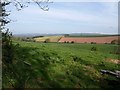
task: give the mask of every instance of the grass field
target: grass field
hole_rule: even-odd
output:
[[[101,69],[105,69],[113,71],[118,70],[120,70],[120,64],[112,62],[120,59],[117,54],[115,54],[118,49],[118,45],[102,44],[84,44],[56,43],[44,43],[30,42],[14,41],[14,43],[19,43],[20,47],[16,50],[15,57],[16,59],[21,60],[27,63],[29,65],[28,66],[23,65],[19,63],[15,63],[16,71],[23,79],[23,83],[24,83],[26,88],[67,88],[103,88],[101,89],[108,88],[120,88],[120,83],[117,78],[113,77],[109,75],[102,75],[100,72]],[[3,77],[3,87],[8,87],[12,86],[8,83],[8,79],[7,79]],[[15,82],[15,78],[10,79],[14,81],[12,82]],[[93,47],[97,48],[93,51],[92,49]],[[7,77],[10,78],[10,76]]]

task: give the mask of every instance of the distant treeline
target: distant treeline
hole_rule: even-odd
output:
[[[75,35],[67,34],[63,36],[68,37],[103,37],[116,36],[120,36],[120,34],[118,35],[76,35],[78,34]]]
[[[31,37],[34,38],[45,37],[43,36],[33,36],[35,37]]]

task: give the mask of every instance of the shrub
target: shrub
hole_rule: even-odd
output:
[[[118,40],[113,40],[112,39],[111,44],[118,44]]]
[[[97,51],[97,48],[93,46],[91,49],[91,51]]]
[[[76,56],[72,56],[72,57],[74,61],[78,61],[82,60],[81,57]]]
[[[50,42],[50,39],[49,38],[45,40],[44,43]]]
[[[74,43],[74,41],[70,42],[73,43]]]
[[[91,42],[91,44],[96,44],[96,42]]]
[[[14,51],[16,46],[14,44],[13,46],[12,37],[12,33],[8,32],[10,31],[8,30],[4,33],[3,31],[2,34],[2,59],[5,64],[8,63],[12,63],[14,55]]]
[[[25,38],[28,39],[30,39],[30,37]]]
[[[33,39],[22,38],[21,41],[31,42],[35,42],[35,40]]]

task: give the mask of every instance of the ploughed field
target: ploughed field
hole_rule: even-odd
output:
[[[102,69],[114,71],[116,70],[120,70],[120,62],[119,64],[120,58],[117,56],[119,56],[118,45],[104,44],[81,44],[73,43],[75,44],[69,43],[46,43],[30,42],[18,41],[14,41],[14,43],[19,43],[20,47],[16,49],[15,54],[15,60],[21,61],[27,63],[27,65],[22,65],[21,63],[14,61],[14,66],[16,70],[16,74],[17,74],[17,72],[20,77],[19,79],[15,77],[11,77],[10,75],[11,71],[7,73],[7,78],[3,76],[3,87],[12,87],[10,83],[9,84],[9,79],[11,80],[13,84],[18,80],[18,82],[21,78],[26,88],[44,88],[42,87],[51,88],[56,88],[54,87],[61,88],[66,88],[64,87],[71,88],[103,88],[101,89],[113,87],[114,88],[120,88],[120,84],[119,80],[115,77],[110,75],[104,74],[106,75],[102,75],[100,71]]]
[[[82,43],[92,43],[90,42],[98,43],[99,45],[99,43],[103,44],[106,43],[110,43],[114,40],[118,40],[119,37],[120,39],[120,36],[104,36],[102,37],[63,37],[58,41],[61,42],[69,42]]]

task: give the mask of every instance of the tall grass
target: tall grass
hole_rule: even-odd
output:
[[[17,79],[9,75],[10,72],[7,74],[12,83],[15,84],[16,80],[23,80],[18,83],[22,83],[26,88],[46,88],[44,87],[51,88],[55,88],[57,87],[62,88],[66,87],[73,88],[94,88],[115,87],[119,87],[119,83],[117,86],[113,85],[109,85],[109,80],[111,80],[110,76],[108,75],[103,76],[100,72],[101,69],[105,69],[114,71],[116,70],[120,70],[120,64],[115,64],[111,62],[106,61],[107,58],[116,59],[118,59],[118,54],[115,53],[116,49],[117,49],[118,45],[98,44],[85,44],[57,43],[44,43],[30,42],[14,41],[14,43],[19,43],[20,47],[16,51],[15,58],[24,62],[22,63],[18,62],[15,64],[16,74],[17,72],[19,76],[20,74],[20,79]],[[6,87],[10,87],[9,81],[8,81],[6,77],[4,79],[3,86]],[[97,48],[97,50],[91,50],[92,46]],[[112,77],[114,81],[118,80],[114,77]],[[107,82],[103,85],[102,81]]]

